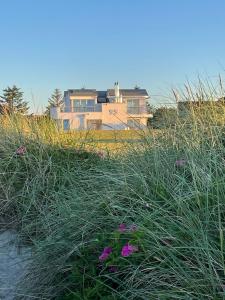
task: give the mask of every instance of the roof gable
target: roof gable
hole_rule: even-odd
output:
[[[146,90],[147,89],[121,89],[119,90],[121,95],[125,97],[147,97],[149,96]],[[115,90],[113,89],[108,89],[107,92],[109,97],[111,97],[115,96]]]

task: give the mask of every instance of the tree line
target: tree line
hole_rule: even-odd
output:
[[[18,87],[15,84],[11,87],[4,88],[2,94],[0,94],[0,114],[21,114],[25,115],[28,114],[29,110],[29,106],[28,102],[24,99],[24,94],[22,90]],[[50,107],[53,106],[62,106],[63,102],[63,97],[61,92],[59,89],[55,89],[52,94],[48,100],[48,103],[45,111],[45,115],[49,115],[50,113]]]
[[[150,127],[154,129],[159,129],[166,128],[172,126],[174,126],[176,122],[177,116],[178,115],[177,108],[173,107],[162,106],[160,107],[155,107],[149,104],[147,104],[147,111],[153,115],[153,117],[148,119],[148,127]]]

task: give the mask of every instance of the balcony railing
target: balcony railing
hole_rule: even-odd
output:
[[[101,104],[97,104],[93,106],[82,106],[72,107],[70,106],[62,108],[61,112],[80,112],[78,113],[85,112],[102,112],[102,106]]]
[[[147,111],[146,106],[142,105],[144,106],[139,106],[127,107],[127,113],[130,114],[142,114],[147,113]]]
[[[102,104],[96,104],[93,106],[76,106],[78,107],[68,106],[68,107],[66,106],[61,109],[61,112],[73,112],[77,113],[94,112],[102,112]],[[147,112],[146,106],[142,105],[144,106],[139,106],[127,107],[127,113],[132,115],[133,114],[146,114]]]

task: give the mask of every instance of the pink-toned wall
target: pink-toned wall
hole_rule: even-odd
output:
[[[86,112],[82,113],[76,112],[63,112],[59,113],[59,118],[63,120],[64,119],[70,119],[70,129],[78,129],[87,128],[88,120],[102,120],[102,124],[108,126],[109,128],[122,129],[127,127],[127,123],[128,119],[139,119],[141,125],[146,126],[147,122],[148,115],[146,114],[142,115],[138,114],[131,115],[127,114],[127,103],[102,103],[102,112]]]
[[[118,124],[122,123],[126,124],[127,122],[127,104],[125,103],[106,103],[102,105],[102,123],[107,124]]]

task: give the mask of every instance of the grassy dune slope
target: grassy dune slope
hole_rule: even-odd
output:
[[[143,133],[141,143],[124,143],[124,150],[118,155],[111,155],[110,150],[103,155],[93,144],[81,140],[69,139],[69,135],[60,135],[52,122],[45,121],[41,124],[29,123],[29,130],[24,130],[24,120],[16,118],[5,121],[0,127],[0,210],[2,215],[18,228],[22,238],[33,247],[34,253],[30,272],[18,288],[21,299],[28,299],[28,295],[41,299],[196,299],[225,299],[225,269],[224,264],[225,246],[224,242],[225,214],[225,198],[224,169],[225,165],[224,130],[223,124],[224,116],[220,114],[220,124],[218,124],[218,114],[208,117],[192,112],[190,119],[177,120],[175,127],[166,129],[162,134],[153,135],[151,131]],[[128,243],[137,249],[128,256],[122,256],[121,249]],[[98,261],[104,247],[112,247],[112,253],[102,262]],[[16,155],[15,151],[21,144],[26,147],[25,155]],[[126,224],[126,230],[117,230],[120,224]],[[101,131],[101,138],[105,137]]]

